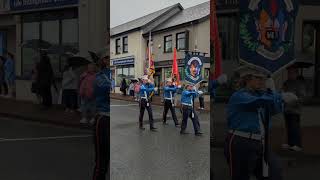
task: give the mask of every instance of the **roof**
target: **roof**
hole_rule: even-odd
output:
[[[199,20],[206,17],[209,17],[210,13],[210,3],[209,1],[186,9],[185,9],[179,13],[178,13],[167,21],[156,28],[154,31],[157,31],[165,29],[172,27],[190,22],[192,22],[196,20]]]
[[[159,17],[163,15],[170,10],[176,7],[181,7],[179,8],[183,9],[179,2],[178,4],[173,5],[155,12],[139,18],[123,24],[115,27],[113,28],[111,28],[111,36],[126,32],[132,30],[140,28],[152,22]]]

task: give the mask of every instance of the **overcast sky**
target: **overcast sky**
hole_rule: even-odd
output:
[[[111,19],[110,26],[113,27],[125,23],[156,11],[175,4],[179,3],[185,8],[191,7],[202,3],[210,0],[112,0],[110,1],[111,9]]]

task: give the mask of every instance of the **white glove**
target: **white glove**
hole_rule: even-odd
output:
[[[198,91],[198,92],[201,96],[203,93],[203,91]]]
[[[183,86],[179,85],[176,87],[180,88]]]
[[[275,91],[275,84],[273,79],[272,78],[268,78],[265,83],[265,87],[268,89],[272,89],[270,90]]]
[[[293,103],[297,101],[298,101],[298,97],[293,93],[289,92],[285,92],[281,94],[282,98],[284,101],[284,102],[288,104]]]
[[[194,86],[193,85],[193,90],[197,91],[196,90],[198,89]]]
[[[221,84],[226,84],[228,80],[228,79],[226,74],[224,74],[220,75],[217,79],[218,83]]]

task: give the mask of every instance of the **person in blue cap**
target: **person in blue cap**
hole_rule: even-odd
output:
[[[110,72],[109,63],[110,59],[108,55],[99,61],[99,65],[101,69],[96,75],[96,78],[94,82],[94,94],[96,102],[96,108],[97,112],[94,132],[95,148],[95,166],[94,171],[93,180],[105,180],[110,168],[110,100],[109,96],[111,85],[111,81],[109,76]]]
[[[188,134],[186,131],[188,118],[190,117],[192,121],[194,129],[194,132],[196,136],[200,136],[203,134],[200,130],[200,125],[198,117],[194,109],[194,100],[199,94],[195,89],[193,84],[188,84],[187,83],[186,88],[182,93],[181,98],[182,111],[183,117],[181,125],[181,129],[180,134]]]
[[[233,180],[249,180],[251,175],[255,175],[259,180],[265,177],[278,180],[282,179],[281,168],[275,158],[264,150],[269,146],[266,139],[270,125],[268,122],[271,116],[283,112],[283,101],[281,95],[267,87],[266,88],[267,72],[249,66],[245,66],[238,69],[241,80],[241,88],[234,93],[229,100],[227,107],[227,119],[228,133],[225,144],[225,155],[230,168],[230,173]]]
[[[175,94],[178,88],[181,88],[181,86],[177,86],[173,85],[172,79],[167,79],[166,81],[166,85],[164,88],[164,105],[163,120],[163,124],[165,125],[169,124],[167,123],[167,119],[166,117],[169,109],[170,109],[172,116],[174,122],[176,127],[180,126],[176,115],[175,108],[174,100]]]
[[[144,113],[145,109],[147,109],[149,116],[150,131],[156,131],[157,128],[154,127],[154,123],[152,109],[150,101],[151,95],[153,91],[154,93],[154,86],[150,80],[149,80],[147,75],[142,77],[142,83],[141,85],[139,95],[140,93],[140,108],[139,123],[139,127],[141,130],[145,130],[145,128],[143,126],[143,121]]]

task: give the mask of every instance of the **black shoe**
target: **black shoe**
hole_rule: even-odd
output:
[[[145,130],[145,128],[140,126],[139,129],[141,130]]]
[[[195,136],[202,136],[203,133],[201,132],[197,132],[196,131]]]
[[[151,127],[150,130],[154,132],[158,131],[157,130],[157,128],[153,127]]]
[[[180,134],[190,134],[188,132],[184,131],[180,131]]]

